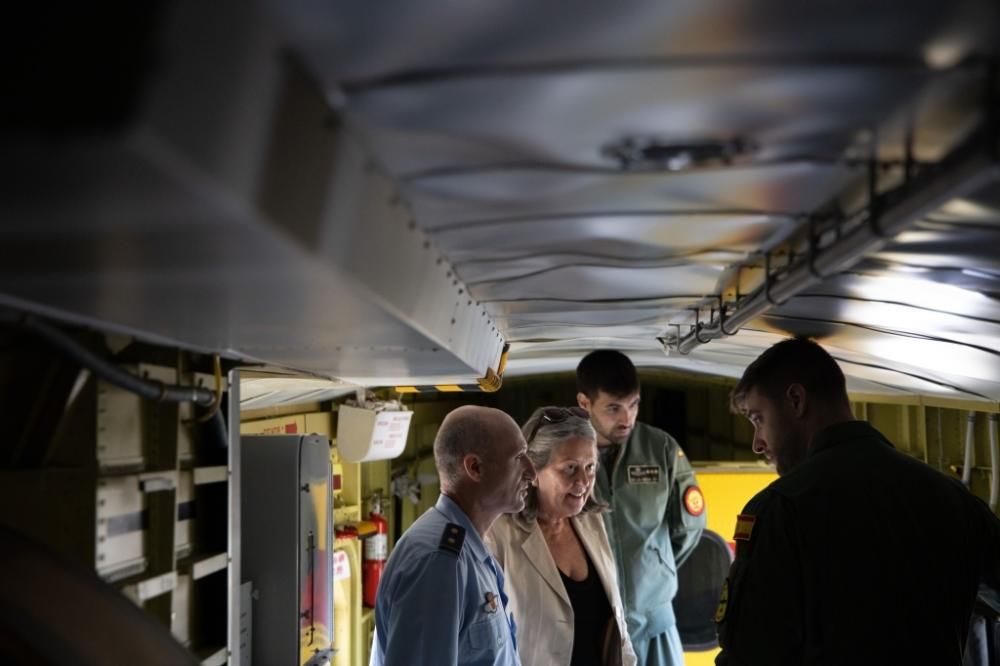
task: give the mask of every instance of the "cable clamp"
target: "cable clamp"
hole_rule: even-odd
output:
[[[726,318],[725,314],[726,308],[721,293],[717,296],[719,303],[719,328],[722,333],[727,336],[735,336],[738,331],[732,332],[728,331],[725,326]]]
[[[782,304],[775,300],[771,295],[771,289],[774,282],[771,270],[771,252],[765,252],[765,279],[764,292],[765,298],[771,305],[778,306]]]
[[[700,308],[694,308],[695,314],[695,319],[694,334],[697,341],[702,344],[706,344],[711,341],[712,338],[704,339],[701,336],[701,332],[703,325],[700,321]]]
[[[825,276],[816,268],[815,262],[819,253],[818,238],[816,231],[817,222],[815,217],[809,217],[809,233],[808,256],[807,265],[810,273],[819,280],[825,280]]]

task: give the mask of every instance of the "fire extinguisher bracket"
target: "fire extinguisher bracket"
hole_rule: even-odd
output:
[[[375,534],[377,529],[375,523],[369,520],[360,520],[355,525],[358,537],[363,539]]]

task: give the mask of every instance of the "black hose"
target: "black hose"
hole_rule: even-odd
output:
[[[79,343],[61,330],[29,315],[23,315],[18,322],[21,326],[35,333],[51,345],[102,379],[118,387],[154,401],[183,402],[191,402],[203,406],[212,405],[215,399],[215,393],[202,387],[165,384],[157,380],[141,378],[125,371]]]
[[[228,440],[227,426],[221,410],[217,409],[213,414],[211,418],[205,425],[209,430],[211,438],[216,444],[217,448],[224,449],[228,448],[229,441]]]

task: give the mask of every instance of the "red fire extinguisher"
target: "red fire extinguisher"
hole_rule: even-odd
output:
[[[382,499],[380,494],[376,493],[372,499],[372,510],[368,518],[375,525],[375,533],[364,540],[364,550],[362,567],[363,579],[363,601],[364,605],[371,608],[375,607],[377,589],[388,555],[388,524],[382,514]]]

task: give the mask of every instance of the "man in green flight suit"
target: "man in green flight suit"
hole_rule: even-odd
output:
[[[618,579],[631,639],[640,665],[678,666],[683,664],[683,650],[676,626],[672,602],[677,590],[677,569],[697,544],[706,521],[705,504],[690,463],[675,439],[663,431],[636,421],[640,398],[639,381],[635,367],[627,356],[614,350],[597,350],[584,357],[577,367],[577,404],[588,412],[597,434],[601,461],[596,477],[595,494],[612,509],[603,516],[617,565]]]

